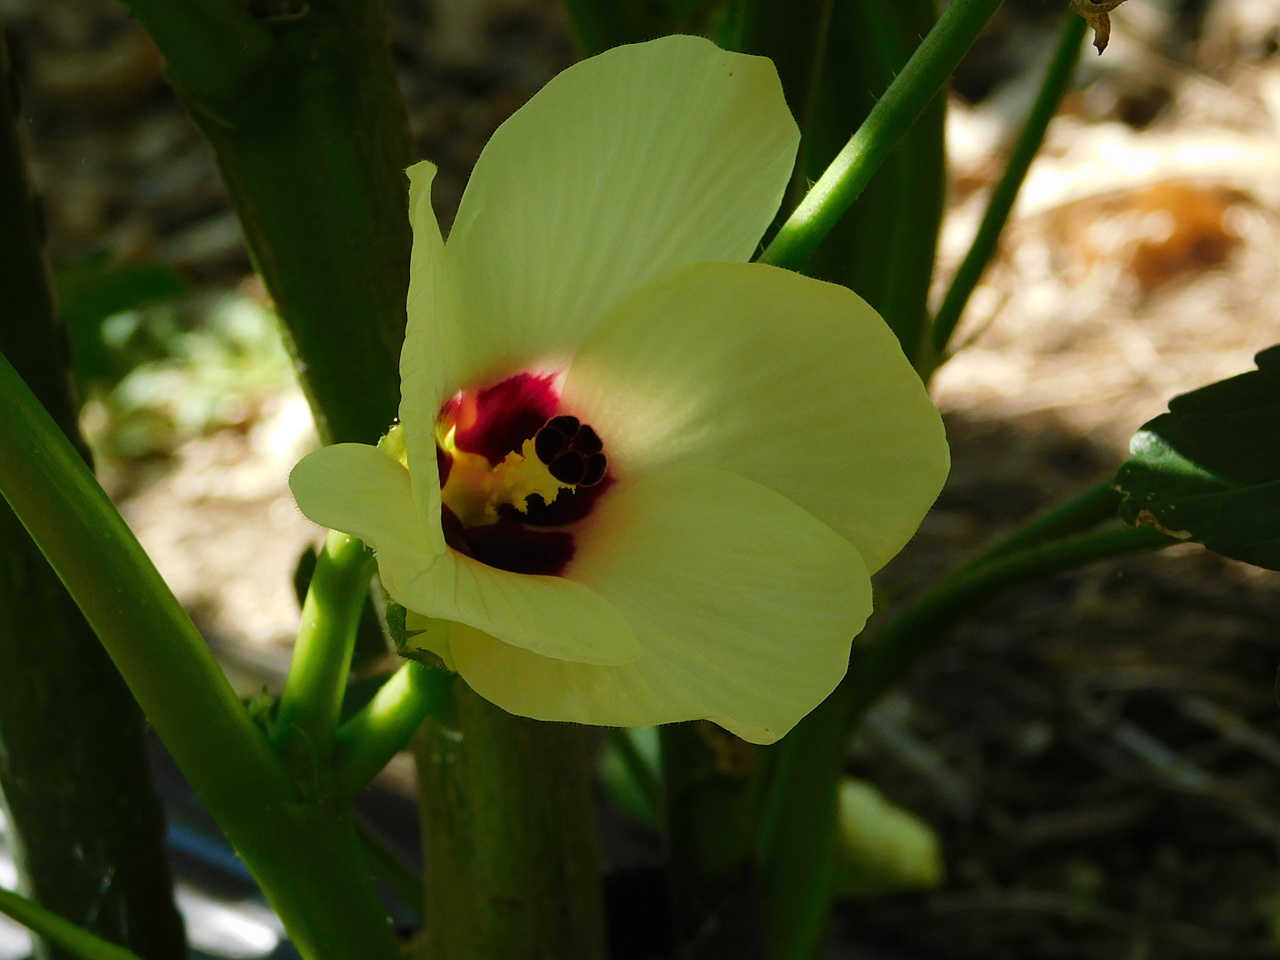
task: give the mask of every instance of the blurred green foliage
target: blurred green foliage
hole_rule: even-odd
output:
[[[217,428],[247,423],[258,404],[295,386],[292,362],[282,342],[278,319],[267,305],[240,289],[215,295],[193,295],[189,284],[169,266],[158,263],[112,266],[104,254],[56,270],[59,302],[71,339],[73,372],[84,408],[86,432],[99,456],[126,459],[166,453],[185,440]]]

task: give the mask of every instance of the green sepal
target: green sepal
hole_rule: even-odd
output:
[[[398,654],[402,657],[435,669],[449,669],[444,661],[437,655],[429,650],[410,645],[409,641],[430,631],[430,627],[423,629],[410,629],[407,622],[407,610],[388,596],[384,615],[389,635]],[[431,621],[433,625],[441,621]]]
[[[402,656],[406,656],[406,645],[410,635],[407,626],[407,609],[388,597],[386,601],[384,616],[390,637],[396,649]]]
[[[1280,345],[1256,355],[1257,370],[1214,383],[1171,400],[1169,412],[1147,422],[1131,441],[1131,458],[1118,472],[1115,484],[1124,497],[1119,515],[1132,525],[1153,527],[1179,539],[1198,542],[1214,552],[1272,570],[1280,569],[1280,431]]]

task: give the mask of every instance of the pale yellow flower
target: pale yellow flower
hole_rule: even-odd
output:
[[[414,233],[407,336],[401,361],[403,452],[347,443],[316,451],[290,477],[299,506],[314,521],[361,537],[376,550],[383,585],[427,629],[412,642],[437,653],[479,693],[510,712],[539,719],[630,726],[708,717],[753,742],[775,741],[828,694],[845,672],[850,644],[872,609],[869,575],[902,548],[932,503],[948,470],[940,418],[883,320],[851,291],[749,261],[774,216],[792,169],[798,135],[769,60],[725,52],[696,37],[671,37],[609,51],[561,73],[496,132],[477,163],[446,245],[429,204],[430,164],[411,167],[410,209]]]

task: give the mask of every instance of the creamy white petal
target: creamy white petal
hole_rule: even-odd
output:
[[[641,656],[632,624],[615,605],[585,584],[561,577],[520,574],[491,567],[448,549],[429,570],[417,570],[393,556],[380,556],[379,569],[388,592],[404,607],[431,618],[461,622],[504,639],[513,648],[523,648],[545,657],[576,661],[585,664],[620,664],[633,662]]]
[[[626,666],[593,666],[550,659],[514,647],[472,627],[453,625],[449,643],[458,671],[477,692],[510,712],[539,719],[628,727],[708,717],[752,742],[770,742],[782,736],[833,689],[846,670],[850,643],[872,610],[869,577],[857,551],[845,540],[785,498],[733,473],[686,467],[620,484],[602,498],[569,572],[617,606],[634,626],[642,657]]]
[[[612,470],[621,478],[688,464],[736,471],[782,494],[853,542],[873,572],[894,555],[914,532],[945,481],[950,461],[941,418],[889,329],[871,307],[847,289],[760,264],[707,264],[669,273],[616,305],[587,336],[568,371],[562,399],[564,409],[590,423],[603,439]]]
[[[561,72],[496,131],[475,166],[446,246],[446,262],[465,304],[468,353],[454,357],[467,378],[498,377],[533,359],[554,359],[570,353],[597,316],[621,297],[671,267],[707,260],[747,261],[776,212],[791,173],[798,136],[773,65],[767,59],[726,52],[700,37],[676,36],[610,50]]]
[[[446,360],[458,350],[460,318],[453,309],[443,272],[443,243],[431,203],[430,188],[437,168],[424,160],[409,168],[409,212],[413,235],[407,308],[408,317],[405,340],[400,358],[401,398],[399,413],[414,495],[422,517],[436,520],[430,526],[437,551],[445,547],[439,521],[441,505],[439,477],[436,460],[435,422],[448,390]]]
[[[386,549],[417,557],[416,565],[425,571],[444,548],[419,514],[412,495],[410,476],[403,465],[374,446],[354,443],[343,443],[321,448],[308,455],[295,466],[289,477],[290,488],[301,511],[316,523],[360,538],[377,551]]]

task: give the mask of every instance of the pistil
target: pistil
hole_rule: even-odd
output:
[[[559,400],[553,377],[520,374],[485,388],[461,393],[443,406],[437,427],[438,461],[448,469],[441,469],[442,521],[449,546],[488,565],[520,573],[553,574],[561,572],[574,553],[573,532],[564,528],[586,517],[597,498],[611,485],[603,442],[594,429],[571,415],[554,413]]]

